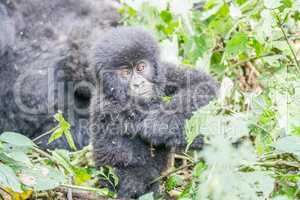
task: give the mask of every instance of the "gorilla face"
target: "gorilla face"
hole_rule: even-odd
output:
[[[127,85],[128,89],[129,96],[135,97],[144,98],[146,99],[151,97],[155,94],[154,87],[154,83],[152,82],[154,74],[154,69],[150,62],[146,60],[140,60],[138,61],[133,63],[128,66],[128,65],[123,66],[118,69],[117,72],[120,78],[125,80]]]
[[[103,92],[106,97],[125,103],[132,97],[144,100],[149,100],[157,97],[162,94],[160,83],[164,83],[164,72],[162,67],[160,67],[159,54],[159,50],[158,45],[154,38],[147,32],[139,28],[133,28],[124,27],[113,29],[102,36],[96,46],[94,57],[94,64],[97,75],[98,73],[98,78],[101,82],[97,84],[103,87]]]

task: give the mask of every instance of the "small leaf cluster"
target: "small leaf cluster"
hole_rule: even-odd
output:
[[[91,146],[86,147],[80,151],[72,152],[63,149],[47,150],[40,149],[32,140],[19,133],[9,132],[5,132],[0,135],[0,190],[1,188],[0,197],[7,199],[27,199],[40,193],[47,191],[54,191],[59,188],[72,188],[95,193],[95,195],[111,197],[115,196],[114,192],[105,187],[98,188],[97,184],[101,179],[109,182],[114,189],[118,183],[118,178],[111,167],[104,167],[97,170],[90,161],[92,160],[91,155]],[[49,131],[38,137],[40,138],[50,134],[49,143],[54,141],[65,135],[68,140],[69,145],[75,150],[75,147],[70,130],[70,124],[64,118],[61,111],[54,115],[54,119],[58,122],[58,125]],[[59,193],[52,193],[46,192],[46,198],[55,198]]]

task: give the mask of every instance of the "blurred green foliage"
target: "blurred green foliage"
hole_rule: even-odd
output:
[[[190,156],[186,155],[194,167],[191,180],[183,185],[179,173],[172,174],[166,181],[166,191],[170,194],[176,190],[177,199],[217,200],[242,199],[300,199],[300,161],[299,157],[300,145],[299,72],[300,32],[300,2],[295,0],[184,0],[149,1],[121,0],[123,6],[120,10],[123,24],[130,26],[141,26],[153,31],[161,46],[162,56],[165,60],[190,67],[200,68],[213,74],[221,83],[219,96],[217,100],[196,112],[192,118],[186,122],[186,132],[187,140],[190,144],[196,136],[200,134],[204,136],[206,145],[202,151]]]

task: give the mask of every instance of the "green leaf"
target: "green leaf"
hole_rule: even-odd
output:
[[[166,182],[166,185],[165,186],[167,191],[170,191],[183,184],[183,178],[181,176],[177,175],[172,175],[174,176],[169,177]]]
[[[220,35],[225,37],[226,34],[231,30],[233,23],[231,19],[232,18],[224,17],[221,16],[213,20],[209,23],[209,29],[213,31],[211,32],[217,34],[215,35]]]
[[[15,192],[22,192],[21,185],[17,177],[16,176],[14,171],[10,167],[3,164],[0,164],[0,185],[2,185],[9,188]]]
[[[64,130],[66,130],[70,129],[71,126],[70,125],[64,118],[61,112],[59,112],[54,115],[55,120],[59,122],[59,126]]]
[[[29,166],[31,165],[31,162],[29,158],[24,151],[16,150],[14,151],[13,151],[7,154],[10,157],[16,161],[23,163]]]
[[[68,171],[69,173],[74,174],[75,174],[74,169],[73,171],[73,167],[68,156],[68,152],[65,150],[60,150],[56,149],[56,150],[52,152],[53,159],[54,159]]]
[[[72,135],[70,131],[71,126],[64,118],[61,112],[59,112],[54,115],[55,120],[59,123],[59,126],[51,136],[48,141],[48,143],[50,143],[59,138],[64,134],[71,149],[76,150],[77,150],[76,146],[73,139]]]
[[[225,54],[227,57],[236,56],[241,53],[246,51],[248,44],[248,38],[247,34],[239,32],[238,32],[234,34],[232,38],[228,41],[226,45]]]
[[[51,167],[47,167],[39,165],[38,165],[33,168],[29,169],[25,169],[21,170],[20,177],[21,179],[24,184],[33,188],[38,191],[41,191],[53,189],[57,187],[66,182],[66,181],[63,174],[59,171]]]
[[[91,179],[91,175],[89,174],[89,170],[85,168],[76,168],[74,169],[75,175],[75,179],[74,177],[76,185],[80,185]]]
[[[48,144],[52,143],[53,141],[59,138],[63,135],[64,131],[62,128],[57,128],[53,133],[53,135],[52,133],[48,140]]]
[[[68,130],[67,130],[64,132],[68,143],[71,148],[71,149],[76,150],[77,150],[76,146],[73,139],[71,132]]]
[[[112,167],[108,166],[107,167],[109,171],[108,172],[108,176],[111,177],[112,177],[113,181],[115,186],[117,186],[119,182],[119,178],[116,174],[114,169]]]
[[[271,9],[279,8],[281,5],[281,0],[264,0],[264,4],[266,8]]]
[[[30,139],[23,135],[18,133],[10,132],[5,132],[0,135],[0,141],[2,141],[11,144],[11,145],[20,146],[28,147],[29,148],[34,146],[34,144]]]
[[[193,172],[193,176],[196,177],[200,177],[200,176],[204,170],[205,170],[206,166],[204,162],[200,162],[194,167]]]
[[[164,96],[162,97],[161,97],[163,102],[168,103],[170,103],[173,98],[172,96]]]
[[[13,159],[6,153],[8,152],[1,152],[0,150],[0,161],[4,163],[9,163],[11,165],[19,165],[19,163],[15,162],[17,161]]]
[[[299,158],[300,158],[300,137],[298,136],[286,136],[288,137],[284,137],[277,140],[272,146],[276,149],[281,152],[290,153],[294,154],[295,155]]]
[[[261,44],[258,40],[254,39],[250,41],[252,42],[248,44],[253,47],[255,49],[256,55],[257,56],[261,56],[263,53],[264,49],[263,44]]]
[[[224,4],[219,4],[217,5],[216,5],[212,8],[206,11],[202,12],[201,20],[205,20],[214,15],[217,13],[218,13],[218,12],[223,5]]]
[[[172,14],[168,11],[165,10],[161,12],[160,15],[161,19],[166,23],[169,24],[172,20]]]
[[[154,196],[153,192],[146,194],[138,198],[138,200],[154,200]]]

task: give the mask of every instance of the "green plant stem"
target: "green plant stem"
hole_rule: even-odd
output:
[[[251,57],[243,61],[241,61],[233,65],[230,66],[233,67],[239,66],[248,62],[255,61],[255,60],[267,57],[275,56],[276,55],[281,55],[279,54],[272,53],[268,53],[260,56]]]
[[[82,149],[74,152],[70,152],[70,155],[80,155],[85,154],[92,151],[92,145],[90,144],[86,146]]]
[[[61,187],[56,188],[55,191],[56,191],[64,193],[68,193],[70,189],[74,189],[74,191],[71,191],[73,198],[79,199],[92,200],[105,200],[110,199],[112,198],[108,198],[107,194],[103,193],[102,195],[101,190],[101,189],[94,188],[90,187],[80,186],[66,184],[62,184]]]
[[[83,190],[84,191],[94,192],[100,195],[106,196],[108,194],[106,194],[102,192],[101,193],[101,189],[91,187],[83,186],[73,185],[67,184],[63,184],[60,186],[65,187],[71,189]]]
[[[299,75],[300,73],[300,65],[297,58],[296,54],[291,44],[285,31],[282,26],[282,23],[278,15],[276,15],[278,27],[279,27],[281,31],[288,46],[293,56],[295,64],[296,64],[296,68]]]
[[[10,196],[11,199],[13,199],[13,198],[12,194],[5,189],[5,187],[1,186],[0,187],[1,192],[2,191],[9,196]],[[0,194],[1,199],[4,199],[4,197]]]
[[[69,171],[68,170],[65,166],[61,164],[52,157],[53,156],[48,153],[42,150],[37,147],[33,147],[33,150],[39,154],[45,157],[54,163],[57,167],[62,166],[65,170]]]
[[[56,163],[57,163],[53,158],[51,155],[46,152],[42,150],[37,147],[33,147],[33,150],[39,154],[43,156]]]
[[[32,140],[34,142],[35,142],[46,136],[50,134],[55,130],[60,127],[58,126],[55,127],[45,133],[42,134]]]
[[[281,160],[276,160],[278,161],[261,162],[256,163],[255,165],[259,166],[268,167],[276,167],[283,166],[296,168],[300,169],[300,163],[296,162],[292,162]]]
[[[265,55],[251,57],[247,59],[236,63],[232,65],[229,66],[231,67],[226,67],[226,69],[221,73],[217,76],[219,78],[223,76],[228,70],[233,68],[236,67],[237,67],[244,64],[248,62],[252,62],[259,59],[272,56],[280,55],[282,54],[270,53],[266,53],[268,54],[263,54]]]
[[[182,166],[171,171],[163,175],[158,177],[149,183],[149,185],[151,185],[156,182],[160,181],[160,180],[165,178],[179,171],[181,171],[187,168],[192,167],[196,165],[200,162],[202,161],[196,161],[198,162],[194,162],[190,164]]]

